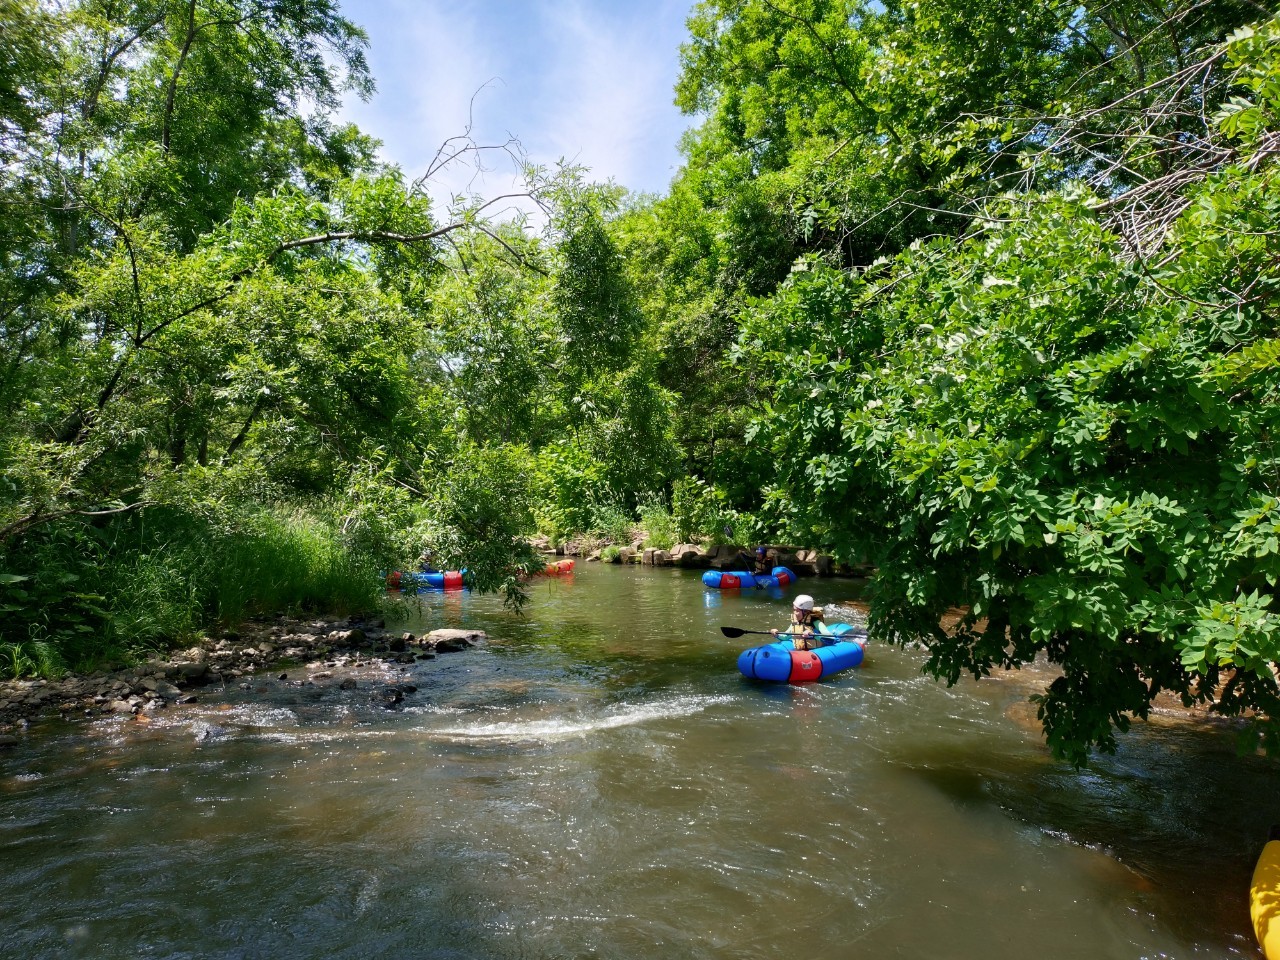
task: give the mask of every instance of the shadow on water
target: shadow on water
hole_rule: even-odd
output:
[[[1275,759],[1238,754],[1236,731],[1225,725],[1162,718],[1134,726],[1121,740],[1115,756],[1098,755],[1080,772],[1052,759],[1044,747],[1023,752],[957,756],[952,752],[919,747],[902,752],[897,761],[960,807],[991,810],[1099,855],[1092,869],[1115,876],[1115,864],[1128,872],[1127,887],[1143,897],[1178,936],[1194,942],[1210,927],[1226,938],[1221,946],[1253,951],[1248,902],[1250,877],[1270,825],[1280,821],[1280,797],[1275,788],[1280,765]]]

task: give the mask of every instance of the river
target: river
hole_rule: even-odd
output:
[[[141,723],[112,716],[89,722],[46,721],[0,758],[0,957],[7,958],[686,958],[947,958],[951,960],[1258,957],[1246,910],[1248,877],[1270,822],[1280,820],[1276,762],[1236,754],[1233,731],[1166,720],[1136,725],[1117,753],[1080,773],[1052,760],[1027,721],[1021,684],[985,679],[947,688],[920,675],[921,652],[871,644],[864,667],[806,687],[767,687],[743,680],[734,667],[742,642],[723,638],[719,625],[764,629],[786,623],[789,598],[803,589],[825,604],[850,598],[850,581],[809,581],[772,595],[707,591],[693,571],[580,564],[572,577],[538,579],[523,616],[504,610],[496,598],[434,592],[399,612],[405,630],[474,626],[489,632],[485,646],[406,667],[373,665],[346,691],[332,679],[297,685],[319,667],[261,680],[259,692],[231,689]],[[415,687],[398,710],[385,709],[369,689],[389,679]]]

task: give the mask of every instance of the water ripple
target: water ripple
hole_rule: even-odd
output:
[[[476,740],[510,742],[535,741],[544,742],[586,736],[594,732],[619,728],[652,721],[693,715],[713,706],[732,702],[734,698],[726,695],[714,696],[690,696],[639,704],[625,704],[594,717],[572,717],[548,719],[506,721],[436,729],[427,731],[429,735],[439,739],[458,741],[472,741]]]

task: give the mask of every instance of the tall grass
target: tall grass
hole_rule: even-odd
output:
[[[0,676],[54,676],[68,668],[80,671],[188,643],[213,628],[233,626],[250,616],[295,613],[346,615],[376,611],[384,597],[378,559],[348,546],[335,524],[316,514],[263,507],[237,517],[234,524],[217,524],[181,511],[153,511],[144,518],[126,518],[108,527],[63,527],[25,551],[0,558],[0,565],[22,572],[0,575]]]
[[[285,516],[269,514],[262,517],[252,533],[234,536],[220,546],[217,567],[211,571],[208,606],[218,621],[227,625],[251,615],[301,611],[323,611],[335,614],[363,613],[378,608],[382,592],[377,560],[346,548],[333,527],[301,514]]]
[[[36,676],[54,679],[65,673],[65,664],[61,655],[51,643],[39,639],[25,642],[12,642],[0,644],[0,678],[17,679],[27,676]]]
[[[378,562],[347,547],[331,524],[303,512],[263,511],[233,532],[200,526],[184,529],[180,525],[152,548],[124,557],[118,568],[112,605],[116,631],[129,641],[185,640],[214,624],[228,626],[254,615],[300,612],[320,612],[344,615],[377,609],[382,595]]]

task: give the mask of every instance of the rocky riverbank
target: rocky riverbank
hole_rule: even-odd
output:
[[[358,682],[346,673],[372,661],[404,665],[464,650],[486,639],[483,631],[439,629],[421,636],[408,633],[388,633],[383,620],[301,620],[288,618],[245,624],[240,631],[206,639],[192,647],[132,667],[83,675],[69,675],[57,680],[15,680],[0,682],[0,747],[13,746],[31,721],[46,715],[59,715],[65,719],[92,718],[106,714],[135,715],[143,719],[167,708],[217,696],[236,686],[250,690],[261,677],[312,685],[332,683],[348,690]],[[387,680],[372,693],[384,706],[395,707],[409,690]]]
[[[644,539],[636,539],[629,543],[616,544],[597,539],[581,538],[553,546],[545,537],[533,544],[541,551],[562,556],[579,557],[587,561],[603,561],[623,564],[636,563],[658,566],[676,566],[691,569],[732,570],[750,566],[756,546],[763,546],[766,551],[766,563],[769,567],[782,566],[789,568],[798,576],[839,577],[867,577],[874,569],[868,564],[837,563],[833,557],[814,550],[790,545],[765,544],[752,546],[733,544],[678,544],[667,549],[646,546]]]

